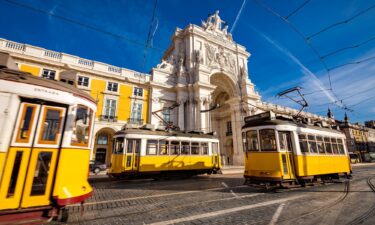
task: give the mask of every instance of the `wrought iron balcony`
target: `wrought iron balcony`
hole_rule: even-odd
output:
[[[116,122],[117,122],[117,116],[107,115],[100,115],[100,116],[99,120],[101,121]]]
[[[143,119],[133,118],[129,118],[128,120],[128,124],[143,125],[143,121],[145,121]]]
[[[232,136],[232,131],[227,131],[226,134],[226,136]]]

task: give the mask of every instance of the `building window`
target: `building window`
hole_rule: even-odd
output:
[[[232,125],[231,121],[227,121],[226,125],[227,127],[226,136],[228,136],[232,135]]]
[[[143,97],[143,88],[135,87],[133,89],[133,96]]]
[[[117,104],[116,100],[112,99],[106,99],[105,110],[105,116],[107,116],[109,118],[114,118],[116,114],[116,104]]]
[[[142,119],[142,104],[140,103],[133,103],[132,111],[131,115],[131,119],[136,120],[137,120],[137,121]]]
[[[102,145],[107,145],[108,143],[108,136],[105,134],[101,134],[98,136],[97,143],[97,144]]]
[[[81,86],[85,87],[89,87],[89,77],[79,76],[78,77],[78,85]]]
[[[108,82],[107,85],[107,91],[116,92],[118,92],[118,83],[112,82]]]
[[[43,69],[42,73],[42,77],[45,78],[53,80],[55,80],[56,73],[57,72],[53,70]]]
[[[162,113],[163,114],[163,118],[165,122],[170,123],[171,121],[171,117],[170,110],[168,109],[164,109]]]

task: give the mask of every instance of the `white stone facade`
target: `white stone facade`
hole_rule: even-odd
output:
[[[253,105],[260,101],[260,96],[254,90],[254,86],[248,78],[247,64],[250,53],[242,46],[233,41],[231,34],[227,33],[228,26],[222,27],[222,21],[217,12],[212,15],[200,26],[190,24],[185,29],[176,29],[170,46],[165,53],[160,64],[153,68],[151,81],[152,95],[150,106],[152,112],[177,104],[180,104],[170,112],[170,121],[181,130],[188,131],[199,131],[210,132],[215,131],[218,135],[221,142],[222,162],[226,164],[243,165],[243,159],[241,129],[243,117],[255,112]],[[151,118],[151,124],[160,124],[159,118],[153,114]],[[210,111],[215,105],[219,107]]]

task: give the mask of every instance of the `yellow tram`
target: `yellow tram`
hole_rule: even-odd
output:
[[[327,180],[336,179],[342,176],[349,177],[352,172],[346,144],[345,135],[338,130],[309,125],[289,119],[281,117],[276,117],[271,111],[266,113],[250,116],[245,118],[245,124],[242,129],[243,135],[243,142],[245,151],[245,167],[244,176],[248,184],[277,185],[282,185],[286,183],[293,183],[304,185],[308,182],[313,182],[317,180]]]
[[[114,177],[133,177],[146,176],[159,177],[168,176],[176,174],[192,175],[217,173],[221,169],[219,149],[219,141],[214,135],[194,133],[187,133],[176,131],[155,131],[144,129],[125,129],[114,134],[114,144],[110,170],[108,174]]]
[[[90,149],[92,148],[91,138],[93,130],[94,117],[96,110],[96,103],[89,95],[67,83],[36,77],[30,74],[19,71],[9,63],[10,57],[4,54],[0,54],[0,61],[6,61],[9,66],[0,66],[0,222],[7,222],[21,218],[36,217],[53,217],[64,211],[64,206],[74,203],[81,202],[91,195],[92,189],[88,182]]]

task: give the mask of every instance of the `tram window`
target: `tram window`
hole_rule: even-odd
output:
[[[319,136],[316,137],[317,141],[317,147],[318,151],[320,154],[324,154],[325,152],[323,140],[323,138]]]
[[[299,140],[300,148],[302,153],[307,153],[309,152],[308,147],[308,143],[306,137],[306,135],[304,134],[299,134]]]
[[[168,141],[159,141],[159,155],[168,155],[169,150],[169,146]]]
[[[308,135],[308,137],[309,149],[310,153],[318,153],[317,146],[315,139],[315,136],[313,135]]]
[[[327,154],[332,154],[332,149],[331,145],[330,138],[326,137],[324,139],[325,147]]]
[[[207,155],[208,153],[208,143],[200,143],[201,153],[203,155]]]
[[[115,139],[114,143],[114,147],[113,152],[116,154],[123,154],[124,146],[124,137],[119,137]]]
[[[199,142],[192,142],[191,145],[191,154],[194,155],[198,155],[199,153]]]
[[[52,152],[40,152],[38,156],[33,181],[32,183],[31,196],[40,195],[44,195],[45,193],[48,177],[48,176],[50,172],[50,168],[52,156]]]
[[[277,150],[276,146],[275,131],[272,129],[264,129],[259,131],[261,147],[262,152],[263,151],[275,151]]]
[[[90,138],[91,125],[92,117],[92,110],[91,110],[87,107],[82,105],[78,105],[76,112],[76,115],[74,124],[72,137],[71,142],[72,145],[75,145],[88,146],[88,145]]]
[[[218,143],[212,143],[212,152],[214,155],[218,154],[219,150],[218,145]]]
[[[158,141],[156,140],[147,140],[147,147],[146,154],[149,155],[156,155],[157,153],[157,147]]]
[[[334,154],[338,154],[338,149],[337,142],[336,138],[331,138],[332,148],[332,150]]]
[[[171,154],[174,155],[179,155],[180,147],[180,142],[176,141],[171,141],[170,144]]]
[[[60,119],[61,113],[62,111],[58,109],[53,109],[47,108],[42,128],[42,132],[39,143],[50,143],[54,144],[57,142],[57,138],[60,128],[61,123]]]
[[[29,140],[30,135],[31,131],[31,127],[33,123],[33,119],[35,114],[35,111],[36,107],[31,105],[25,105],[25,106],[20,123],[20,124],[17,136],[16,142],[28,142]]]
[[[338,148],[339,154],[345,154],[343,143],[342,139],[337,139],[338,143]]]
[[[258,146],[258,140],[257,131],[253,130],[251,130],[246,132],[246,144],[245,142],[246,151],[258,151],[259,147]]]
[[[9,183],[9,186],[7,194],[7,198],[14,196],[14,194],[18,178],[19,172],[21,165],[22,158],[23,152],[21,151],[17,151],[16,154],[14,161],[11,175]]]
[[[188,155],[190,151],[190,142],[181,142],[181,154],[184,155]]]
[[[133,139],[128,139],[127,142],[127,153],[132,153],[133,151],[133,143],[134,145]]]
[[[292,151],[291,141],[290,136],[290,134],[291,133],[283,131],[285,132],[278,132],[279,138],[280,150],[283,151]]]

